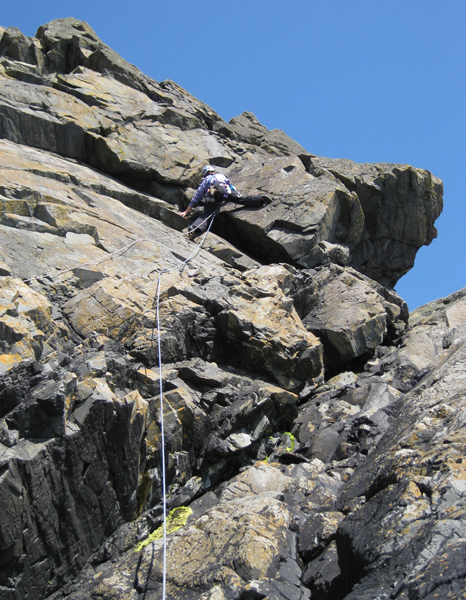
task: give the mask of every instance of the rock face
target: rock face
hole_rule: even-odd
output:
[[[223,168],[241,191],[266,192],[279,200],[268,209],[250,214],[230,208],[217,220],[220,233],[264,262],[286,262],[302,268],[311,268],[329,260],[335,263],[335,256],[382,284],[391,286],[413,266],[417,249],[437,236],[433,223],[442,210],[442,183],[428,172],[405,165],[358,165],[349,161],[321,159],[310,154],[279,130],[268,131],[249,112],[226,123],[208,107],[171,82],[155,83],[102,43],[87,24],[73,19],[62,19],[39,28],[36,39],[25,38],[17,29],[6,29],[0,41],[0,137],[82,161],[139,189],[172,203],[182,202],[186,188],[197,187],[201,167],[207,162]]]
[[[434,222],[442,208],[442,183],[428,172],[405,165],[364,165],[313,156],[280,130],[269,131],[247,112],[228,123],[172,82],[155,83],[105,45],[86,23],[66,18],[40,27],[34,39],[13,28],[0,30],[0,597],[4,600],[161,598],[162,584],[162,441],[160,389],[162,396],[168,510],[179,528],[168,535],[166,581],[168,597],[183,600],[316,600],[462,598],[466,573],[464,454],[466,289],[412,312],[390,286],[412,267],[417,249],[435,238]],[[207,162],[220,167],[243,193],[266,193],[275,200],[262,210],[223,206],[208,237],[193,244],[183,231],[188,222],[177,214],[198,185],[201,168]]]

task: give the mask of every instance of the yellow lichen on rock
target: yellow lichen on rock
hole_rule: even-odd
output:
[[[13,366],[27,359],[40,359],[46,343],[49,339],[52,344],[55,337],[61,337],[62,332],[52,319],[51,304],[45,297],[30,288],[20,280],[9,277],[2,277],[0,281],[0,345],[4,353],[1,361],[3,374]]]
[[[176,507],[167,515],[166,524],[166,531],[167,535],[175,532],[186,524],[187,519],[192,513],[192,509],[189,507]],[[141,551],[145,546],[154,541],[162,538],[164,534],[164,528],[162,524],[144,540],[137,545],[134,551],[137,552]]]

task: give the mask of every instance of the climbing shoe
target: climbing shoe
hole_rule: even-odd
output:
[[[266,206],[272,203],[273,199],[266,195],[262,195],[260,202],[261,207],[262,206]]]

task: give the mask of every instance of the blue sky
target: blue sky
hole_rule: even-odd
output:
[[[1,2],[0,26],[16,26],[27,35],[33,36],[39,26],[54,19],[71,16],[87,21],[105,43],[157,81],[171,79],[213,108],[225,120],[249,110],[268,128],[281,128],[313,154],[364,162],[406,163],[427,169],[445,182],[444,210],[437,222],[438,238],[418,252],[414,268],[395,287],[411,309],[466,286],[466,215],[463,178],[466,168],[466,2],[462,0],[288,0],[215,0],[134,0],[130,2],[102,0],[58,0]]]

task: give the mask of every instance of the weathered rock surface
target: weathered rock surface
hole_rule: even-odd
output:
[[[206,161],[224,168],[241,191],[266,192],[279,200],[263,211],[238,211],[231,207],[218,218],[219,232],[264,262],[288,262],[300,267],[313,267],[325,261],[344,262],[383,284],[391,286],[413,266],[417,249],[437,236],[433,223],[442,210],[442,183],[428,172],[405,165],[357,165],[351,162],[317,158],[307,152],[282,132],[267,130],[248,112],[227,124],[208,107],[171,82],[155,83],[101,42],[87,24],[73,19],[62,19],[39,28],[36,38],[26,38],[15,28],[5,30],[0,41],[0,137],[83,161],[142,190],[174,203],[182,203],[186,189],[197,185],[201,167]]]
[[[368,362],[365,373],[345,372],[317,388],[308,402],[300,406],[294,429],[299,435],[271,436],[263,450],[274,459],[251,465],[226,484],[222,484],[193,503],[196,514],[183,529],[168,538],[167,588],[172,598],[321,598],[325,599],[461,597],[464,591],[464,474],[460,467],[464,451],[464,406],[465,340],[463,307],[465,291],[413,313],[414,327],[405,334],[401,345],[391,349],[390,371],[385,372],[387,353],[380,347],[381,357]],[[161,589],[161,542],[147,545],[140,554],[128,549],[127,535],[113,544],[113,561],[88,567],[81,577],[62,591],[72,600],[112,596],[117,588],[121,597],[157,597]],[[443,328],[444,349],[413,377],[401,379],[403,363],[410,354],[410,338],[417,336],[416,327],[431,321],[430,336],[435,341]],[[332,423],[338,423],[341,437],[333,454],[323,451],[332,440]],[[308,433],[325,433],[314,445],[301,438],[304,424]],[[138,521],[140,532],[147,526],[149,513]],[[386,383],[387,379],[407,391],[403,392]],[[310,405],[314,405],[315,414],[308,419]],[[221,377],[211,372],[210,381]]]
[[[160,383],[163,393],[167,508],[178,528],[167,536],[167,596],[183,600],[356,600],[464,597],[466,524],[464,469],[466,289],[412,312],[390,287],[413,265],[417,249],[435,238],[434,222],[442,209],[442,183],[428,172],[405,165],[364,165],[313,156],[280,130],[269,131],[248,112],[227,122],[172,82],[155,83],[105,45],[85,22],[65,18],[41,27],[33,39],[14,28],[0,29],[0,593],[1,599],[159,599],[162,585],[162,465]],[[222,169],[243,193],[267,193],[275,200],[263,210],[223,206],[208,237],[196,245],[182,232],[188,222],[177,214],[197,185],[201,167],[208,161]],[[162,369],[159,380],[159,334]]]
[[[408,393],[397,417],[374,453],[349,482],[340,500],[342,504],[361,496],[366,497],[366,503],[356,514],[348,516],[340,527],[337,539],[343,574],[349,588],[357,584],[348,598],[373,598],[375,593],[396,593],[395,597],[408,598],[416,594],[420,597],[461,597],[465,588],[464,551],[465,523],[464,502],[465,490],[464,459],[465,421],[465,335],[464,321],[462,327],[448,328],[448,342],[435,360],[429,363],[430,372]],[[463,312],[464,291],[461,299],[450,298],[453,306],[429,311],[447,322],[447,310],[459,314]],[[416,316],[422,320],[425,309]],[[365,528],[369,518],[371,525]]]

